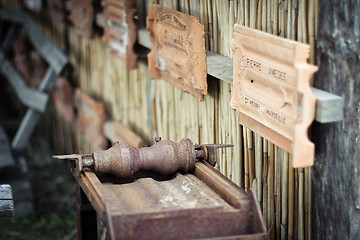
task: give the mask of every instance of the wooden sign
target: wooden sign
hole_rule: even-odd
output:
[[[104,103],[96,101],[83,92],[78,88],[75,95],[76,103],[78,110],[78,116],[79,126],[81,131],[85,136],[93,145],[97,149],[107,149],[107,140],[104,133],[104,124],[106,119],[105,112]]]
[[[150,32],[150,36],[153,44],[152,45],[151,51],[148,55],[150,77],[153,79],[162,79],[167,81],[184,91],[188,92],[202,101],[207,92],[207,80],[204,27],[196,17],[187,15],[183,13],[166,8],[159,5],[152,4],[148,6],[147,28]]]
[[[78,32],[82,35],[88,38],[91,38],[93,34],[93,29],[94,13],[94,9],[92,4],[92,0],[72,0],[71,3],[71,13],[69,17]]]
[[[136,41],[137,37],[137,32],[136,26],[134,22],[134,16],[136,12],[133,1],[125,0],[103,0],[102,3],[104,10],[105,20],[103,41],[111,48],[113,53],[121,58],[126,60],[128,69],[133,69],[137,68],[137,56],[134,51],[134,45]]]
[[[293,167],[302,167],[314,165],[314,144],[308,139],[308,128],[314,119],[315,111],[315,99],[310,89],[309,82],[312,75],[318,68],[307,63],[309,56],[309,45],[300,43],[235,24],[234,37],[232,41],[232,47],[234,51],[233,66],[233,96],[230,104],[238,111],[240,123],[289,152],[293,154]]]

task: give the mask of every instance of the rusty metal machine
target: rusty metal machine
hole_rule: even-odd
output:
[[[59,159],[74,159],[76,164],[72,165],[79,175],[83,170],[91,170],[97,173],[111,174],[118,177],[129,177],[140,170],[147,171],[154,171],[161,174],[167,175],[172,174],[179,170],[186,173],[194,170],[196,160],[204,160],[215,166],[217,159],[216,151],[218,148],[231,147],[234,145],[214,144],[194,145],[190,139],[184,139],[177,143],[167,140],[162,140],[158,138],[153,146],[149,147],[145,147],[137,149],[128,144],[114,142],[113,146],[107,150],[102,150],[89,154],[56,155],[52,157]]]
[[[184,139],[177,143],[157,137],[155,145],[149,147],[135,148],[128,144],[114,142],[112,147],[107,150],[102,150],[89,154],[76,154],[53,156],[58,159],[69,159],[71,168],[77,183],[77,201],[78,239],[97,239],[97,218],[99,217],[107,229],[108,239],[266,239],[266,231],[259,207],[252,191],[246,192],[233,183],[213,167],[217,160],[216,149],[224,147],[231,147],[232,145],[207,144],[201,145],[194,144],[190,139]]]

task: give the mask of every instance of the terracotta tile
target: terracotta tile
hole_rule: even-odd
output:
[[[101,102],[96,101],[83,92],[77,88],[75,96],[76,101],[76,105],[78,109],[78,120],[80,129],[87,139],[98,149],[105,149],[107,146],[107,140],[104,133],[104,125],[106,118],[104,104]]]
[[[54,102],[55,108],[58,114],[62,116],[65,120],[69,122],[73,121],[74,117],[74,104],[72,87],[67,79],[63,77],[59,77],[56,82],[56,84],[53,91],[52,92],[52,98]]]
[[[105,19],[103,40],[112,50],[114,54],[127,62],[127,68],[132,69],[137,68],[137,56],[134,51],[134,45],[137,39],[137,31],[136,26],[134,22],[134,17],[136,10],[134,7],[134,1],[124,0],[103,0],[102,4],[104,8],[104,15]]]
[[[77,31],[82,35],[88,38],[91,38],[93,34],[93,29],[94,13],[94,9],[92,4],[92,0],[72,0],[71,3],[72,3],[71,12],[69,18],[74,25]]]
[[[167,81],[184,91],[188,92],[196,97],[201,101],[207,93],[207,82],[206,59],[205,48],[204,25],[200,24],[198,18],[154,4],[148,6],[147,28],[150,32],[150,36],[153,44],[148,57],[150,76],[153,79],[162,79]]]
[[[309,56],[309,46],[301,43],[282,38],[263,32],[245,27],[236,24],[234,30],[234,37],[232,41],[234,69],[233,96],[230,104],[239,111],[240,123],[293,154],[293,167],[303,167],[313,165],[314,159],[314,144],[308,139],[308,128],[315,116],[315,99],[310,89],[309,80],[318,67],[306,63]]]

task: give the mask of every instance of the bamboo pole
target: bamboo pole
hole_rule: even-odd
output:
[[[281,159],[283,155],[280,153],[284,150],[279,149],[281,148],[276,147],[275,150],[275,192],[276,212],[276,233],[277,239],[280,239],[281,233],[281,163],[282,159]]]
[[[243,126],[243,134],[244,142],[243,140],[244,146],[244,160],[245,182],[245,190],[247,191],[250,187],[249,169],[249,157],[248,146],[247,131],[248,131],[246,127]]]
[[[293,239],[294,235],[294,226],[293,228],[294,222],[294,170],[292,167],[292,155],[290,155],[289,158],[289,180],[288,207],[288,237],[286,237],[290,240]]]
[[[269,155],[269,179],[270,177],[269,186],[269,211],[270,209],[269,217],[269,221],[270,225],[269,226],[270,230],[270,235],[271,239],[275,239],[276,230],[275,221],[275,199],[276,201],[275,194],[275,151],[274,146],[275,145],[270,142],[269,143],[269,147],[268,151]]]
[[[260,135],[259,134],[255,134],[255,174],[257,185],[257,199],[259,203],[260,207],[262,204],[261,205],[262,195],[262,174],[263,168],[262,170],[263,162],[263,154],[262,149],[263,151],[262,143],[262,139]]]
[[[306,167],[304,170],[305,177],[304,190],[304,202],[305,210],[304,208],[305,216],[305,239],[311,240],[311,169],[310,167]]]
[[[249,180],[250,186],[252,186],[254,178],[254,156],[253,139],[253,133],[250,131],[252,130],[247,129],[247,138],[248,156],[249,176]]]
[[[298,210],[298,233],[297,235],[299,240],[301,240],[305,239],[304,226],[304,198],[303,200],[304,192],[304,170],[303,168],[299,168],[298,171],[299,179],[299,189]]]
[[[288,230],[287,227],[288,221],[287,217],[288,211],[288,204],[287,206],[288,200],[288,170],[289,164],[288,153],[284,151],[282,151],[283,156],[281,164],[281,239],[286,239]]]

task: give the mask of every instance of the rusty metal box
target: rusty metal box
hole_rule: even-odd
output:
[[[198,162],[194,172],[190,174],[177,173],[171,176],[164,177],[147,173],[142,173],[138,176],[131,179],[118,179],[107,176],[98,176],[91,172],[85,172],[79,177],[75,177],[78,183],[98,215],[107,228],[108,238],[113,239],[265,239],[266,231],[259,207],[252,192],[245,192],[226,178],[207,163]],[[81,208],[78,204],[78,209],[89,209]],[[78,212],[78,216],[82,214]]]

